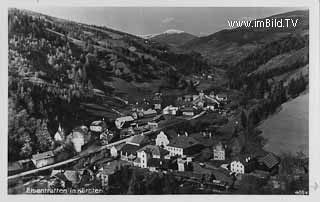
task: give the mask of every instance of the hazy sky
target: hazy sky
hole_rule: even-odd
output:
[[[265,8],[249,7],[238,8],[226,7],[221,8],[215,7],[204,8],[196,7],[198,8],[186,7],[182,8],[168,7],[101,7],[97,8],[93,7],[36,7],[29,9],[57,17],[90,24],[102,25],[119,30],[134,34],[141,35],[159,33],[171,29],[176,29],[185,31],[197,35],[206,35],[228,28],[227,20],[236,20],[249,17],[250,18],[258,18],[265,17],[276,14],[296,10],[304,10],[297,8],[289,8],[269,7]]]

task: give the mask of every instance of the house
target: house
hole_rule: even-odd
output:
[[[110,150],[110,153],[111,157],[117,157],[118,155],[118,151],[115,146],[112,146]]]
[[[137,151],[137,159],[136,159],[134,164],[142,168],[149,168],[150,166],[156,168],[154,169],[160,168],[159,166],[161,165],[163,160],[166,159],[170,159],[169,155],[168,157],[169,152],[166,150],[158,146],[154,145],[147,145]],[[154,160],[154,159],[158,159],[159,160]]]
[[[107,188],[109,187],[112,182],[113,178],[114,175],[120,170],[122,166],[128,165],[128,163],[121,161],[111,161],[101,167],[96,175],[96,179],[100,180],[101,182],[102,188],[106,189]]]
[[[170,143],[164,148],[170,152],[170,156],[183,156],[190,155],[201,151],[201,146],[199,142],[193,138],[188,136],[187,132],[185,135],[179,135],[175,138],[170,141]]]
[[[156,111],[152,109],[147,109],[149,110],[143,111],[143,116],[144,118],[148,118],[153,117],[157,115],[157,112]]]
[[[106,145],[108,144],[114,139],[115,135],[107,129],[107,130],[101,133],[99,137],[100,143],[100,145]]]
[[[40,168],[54,163],[55,161],[54,157],[56,156],[54,155],[53,151],[48,151],[46,152],[33,155],[32,156],[31,161],[32,159],[32,161],[36,167],[36,168]]]
[[[189,116],[194,116],[195,115],[195,111],[193,107],[188,107],[181,109],[182,115]]]
[[[125,146],[124,144],[120,150],[120,156],[121,160],[132,162],[136,158],[137,154],[136,153],[137,151],[140,147],[136,145],[130,144],[125,144]]]
[[[71,170],[53,170],[51,173],[51,177],[53,177],[61,180],[65,186],[65,187],[70,188],[80,183],[82,176],[84,171],[82,170],[77,171]]]
[[[55,143],[56,142],[63,142],[65,139],[65,134],[63,128],[62,130],[60,123],[57,131],[54,136]]]
[[[85,126],[81,126],[73,129],[72,134],[67,137],[69,142],[70,141],[73,144],[75,151],[79,153],[82,151],[82,147],[88,143],[91,139],[91,136],[89,132],[88,134],[88,128]]]
[[[216,97],[217,100],[220,101],[227,101],[228,99],[226,94],[217,94]]]
[[[127,144],[134,145],[140,147],[145,145],[149,143],[149,139],[147,135],[146,137],[142,132],[141,134],[135,135],[130,138],[126,143]]]
[[[267,155],[262,157],[258,159],[257,169],[260,170],[272,172],[270,171],[276,171],[278,168],[280,162],[278,158],[273,154],[272,153],[268,153]]]
[[[185,158],[178,158],[177,161],[178,167],[178,171],[182,172],[187,171],[190,166],[191,163],[192,165],[192,158],[188,157],[183,157]]]
[[[154,109],[157,110],[161,110],[161,106],[162,107],[160,103],[155,103],[154,105]]]
[[[240,174],[249,173],[256,169],[256,161],[249,157],[241,160],[235,160],[230,163],[230,168],[231,172],[233,172],[237,174]]]
[[[126,117],[121,117],[116,119],[115,122],[115,124],[118,129],[122,129],[122,128],[126,123],[130,123],[129,124],[134,121],[134,118],[131,116],[124,116]]]
[[[171,105],[168,106],[163,109],[163,114],[176,115],[178,110],[178,107],[174,107]]]
[[[159,126],[157,122],[148,122],[147,126],[148,125],[149,130],[156,130],[158,127]]]
[[[168,137],[166,135],[162,130],[157,136],[155,142],[156,140],[156,145],[162,147],[164,147],[168,145],[169,143]]]
[[[225,149],[220,141],[218,144],[213,147],[213,159],[216,160],[221,160],[221,161],[225,160]]]
[[[101,133],[105,130],[107,129],[107,128],[106,124],[104,120],[99,120],[97,121],[93,121],[90,126],[90,130],[94,132]]]

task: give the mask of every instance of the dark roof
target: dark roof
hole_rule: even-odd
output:
[[[169,153],[168,151],[158,146],[154,145],[147,145],[142,148],[137,151],[145,151],[147,153],[152,153],[150,154],[154,155],[164,156]]]
[[[130,154],[134,154],[134,156],[136,152],[140,147],[138,146],[129,144],[125,144],[120,150],[121,151],[124,153]]]
[[[199,142],[193,138],[188,136],[182,135],[179,136],[170,141],[171,142],[167,145],[170,146],[184,149],[187,148],[200,144],[199,143]]]
[[[33,155],[32,154],[32,159],[35,160],[45,159],[47,158],[54,157],[54,155],[53,151],[48,151],[46,152],[37,154]]]
[[[170,160],[164,159],[162,159],[152,158],[148,160],[147,165],[149,167],[154,167],[158,168],[167,169],[169,168]]]
[[[272,168],[279,163],[279,162],[276,156],[271,153],[270,153],[265,156],[259,159],[259,161],[265,164],[268,168]]]
[[[192,107],[187,107],[180,110],[183,112],[194,112],[194,108]]]
[[[147,161],[147,166],[150,167],[160,167],[160,162],[161,160],[160,159],[152,158]]]
[[[63,170],[53,170],[51,174],[51,176],[54,176],[64,181],[69,181],[73,183],[76,183],[80,181],[78,180],[80,180],[83,173],[83,171],[65,170],[61,171]]]
[[[149,140],[150,139],[146,136],[141,134],[140,135],[136,135],[131,138],[128,143],[131,144],[129,143],[138,144],[140,145],[148,142]]]
[[[166,131],[164,131],[168,138],[168,139],[172,139],[176,138],[178,134],[175,130],[171,129],[170,129]]]

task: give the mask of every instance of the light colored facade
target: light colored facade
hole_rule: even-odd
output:
[[[110,150],[110,153],[112,157],[117,157],[118,156],[118,152],[116,148],[114,147],[116,146],[112,146]]]
[[[233,172],[239,174],[244,174],[245,172],[245,166],[239,161],[233,161],[232,163],[231,161],[230,168],[231,172]]]
[[[183,156],[183,149],[181,148],[170,146],[165,146],[165,149],[169,151],[169,155],[172,156],[177,156],[175,155],[179,156]]]
[[[138,151],[137,154],[137,156],[140,160],[140,164],[138,166],[142,168],[147,168],[147,166],[148,154],[144,151]]]
[[[225,149],[224,149],[222,144],[220,143],[214,147],[213,150],[213,156],[214,160],[225,160]]]
[[[194,116],[195,112],[194,114],[194,111],[183,111],[182,114],[186,116]]]
[[[121,129],[126,122],[130,122],[134,121],[134,118],[131,116],[124,116],[126,117],[121,117],[116,119],[115,122],[115,124],[118,129]]]
[[[176,115],[178,110],[178,107],[174,107],[170,105],[171,106],[168,106],[163,109],[163,114]]]
[[[52,151],[47,151],[49,152],[39,153],[41,154],[36,154],[32,156],[32,159],[31,159],[34,164],[36,168],[40,168],[54,163],[55,162],[54,157],[54,155]]]
[[[163,131],[161,131],[157,136],[156,140],[154,141],[156,141],[156,145],[159,146],[164,146],[164,147],[168,145],[169,143],[168,137],[165,135]]]

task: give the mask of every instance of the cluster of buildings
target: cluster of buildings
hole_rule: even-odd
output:
[[[193,138],[188,136],[187,133],[184,135],[179,135],[170,139],[168,137],[162,130],[157,136],[155,140],[151,141],[148,136],[144,135],[143,133],[138,135],[132,136],[131,139],[119,148],[113,147],[109,150],[112,157],[118,157],[122,160],[129,162],[134,166],[142,168],[146,168],[151,171],[164,170],[177,170],[184,171],[188,164],[192,162],[192,155],[201,151],[202,145],[197,141]]]
[[[54,136],[55,149],[46,152],[34,154],[30,159],[34,166],[34,167],[38,168],[53,164],[59,161],[66,160],[74,152],[79,153],[83,150],[84,146],[93,141],[97,141],[101,145],[105,145],[109,143],[114,140],[115,136],[113,132],[108,129],[105,120],[99,120],[91,123],[90,127],[84,126],[80,126],[76,127],[72,130],[70,134],[66,135],[65,131],[60,124],[57,131]],[[66,150],[71,148],[72,148],[72,151]]]
[[[210,110],[213,111],[217,109],[224,103],[228,101],[227,95],[223,94],[214,94],[213,92],[207,95],[201,92],[197,95],[187,95],[177,98],[176,105],[177,106],[169,105],[162,108],[161,101],[161,93],[156,93],[149,103],[152,103],[152,105],[148,105],[149,108],[145,110],[144,108],[133,108],[131,113],[126,116],[120,117],[115,120],[115,124],[117,128],[121,130],[127,128],[131,131],[130,127],[143,128],[147,130],[154,129],[158,128],[158,122],[164,119],[163,116],[194,116],[202,111]],[[131,133],[132,136],[135,133]]]

